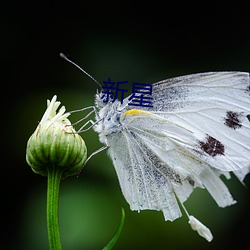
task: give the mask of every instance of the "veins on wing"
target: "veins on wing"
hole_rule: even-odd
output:
[[[159,185],[166,184],[167,178],[171,179],[170,180],[180,184],[182,183],[181,177],[174,170],[167,166],[164,162],[160,160],[158,156],[155,154],[142,143],[138,142],[136,135],[136,134],[131,131],[130,132],[130,133],[136,141],[136,143],[140,149],[140,150],[145,157],[144,158],[148,160],[148,164],[150,161],[152,167],[150,170],[150,166],[147,167],[148,171],[152,173],[155,179]]]

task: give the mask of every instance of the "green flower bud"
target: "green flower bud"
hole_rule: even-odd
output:
[[[49,168],[58,168],[59,171],[62,171],[62,177],[65,177],[77,174],[83,165],[87,157],[87,151],[85,143],[79,134],[77,134],[70,122],[67,118],[71,113],[65,113],[66,109],[63,105],[57,113],[56,112],[61,102],[56,101],[57,96],[54,96],[51,101],[47,100],[47,109],[44,114],[41,121],[34,132],[29,139],[27,144],[26,159],[27,162],[35,173],[47,176]]]

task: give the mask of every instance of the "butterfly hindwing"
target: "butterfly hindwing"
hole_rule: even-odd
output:
[[[165,218],[172,221],[181,216],[181,213],[173,190],[170,183],[170,176],[162,175],[156,165],[160,166],[157,157],[149,150],[145,151],[145,145],[140,138],[134,135],[132,131],[125,131],[118,136],[114,136],[110,142],[109,154],[112,160],[116,170],[121,188],[124,195],[132,210],[136,210],[138,211],[147,209],[163,211]],[[124,143],[126,143],[126,147],[124,147]],[[116,144],[116,148],[112,146]]]

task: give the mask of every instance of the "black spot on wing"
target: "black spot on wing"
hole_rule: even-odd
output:
[[[200,141],[199,144],[200,148],[205,152],[211,156],[214,157],[217,155],[224,155],[224,150],[225,152],[224,146],[221,142],[212,137],[208,135],[207,136],[205,139],[205,141]]]
[[[235,129],[237,129],[241,127],[242,125],[241,126],[241,121],[242,113],[230,111],[227,111],[226,117],[224,119],[224,124],[230,128]]]

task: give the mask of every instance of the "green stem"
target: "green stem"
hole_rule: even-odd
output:
[[[58,212],[59,204],[59,194],[60,182],[62,173],[61,169],[57,167],[52,167],[54,168],[48,168],[48,173],[47,194],[47,222],[48,236],[50,248],[50,250],[61,250],[60,234],[59,227],[59,210]]]
[[[125,212],[123,208],[122,209],[122,216],[120,224],[115,234],[111,240],[103,249],[104,250],[111,250],[115,244],[119,237],[123,227],[125,219]]]

